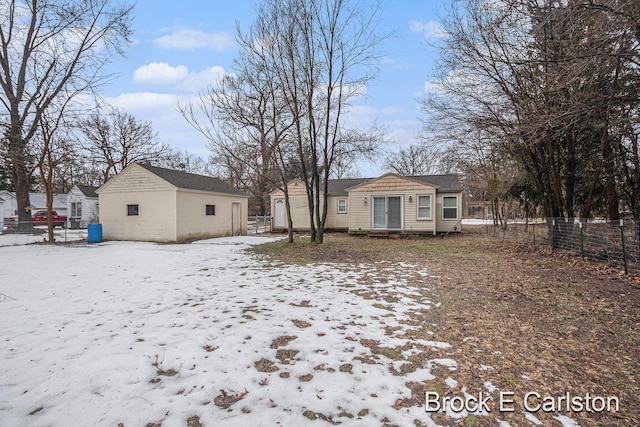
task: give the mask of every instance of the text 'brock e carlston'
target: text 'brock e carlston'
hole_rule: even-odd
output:
[[[608,397],[592,396],[588,393],[584,395],[572,395],[568,392],[558,396],[543,396],[534,391],[525,394],[523,398],[519,401],[527,412],[591,412],[595,413],[604,412],[619,412],[620,406],[618,397],[612,396]],[[493,398],[489,393],[480,392],[475,396],[467,393],[463,396],[441,396],[436,392],[425,392],[425,412],[444,412],[448,410],[457,413],[464,411],[471,412],[490,412],[497,407],[499,412],[515,412],[516,397],[514,392],[499,392],[498,401],[494,402]]]

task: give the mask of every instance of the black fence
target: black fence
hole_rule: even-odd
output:
[[[585,259],[605,263],[626,273],[640,275],[640,224],[632,220],[624,220],[612,222],[606,221],[568,219],[564,218],[551,218],[529,222],[512,220],[497,224],[489,223],[484,224],[484,230],[487,235],[506,240],[532,246],[534,248],[547,248],[554,252],[562,252],[574,254]]]

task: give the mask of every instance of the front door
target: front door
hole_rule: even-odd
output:
[[[274,228],[285,228],[285,206],[284,199],[275,199],[274,216]]]
[[[384,197],[373,197],[373,229],[401,229],[402,225],[402,217],[401,196],[388,196]]]

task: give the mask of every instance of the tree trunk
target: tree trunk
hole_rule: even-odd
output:
[[[18,222],[17,227],[19,231],[28,231],[32,229],[31,212],[29,193],[29,182],[27,170],[24,157],[24,143],[20,135],[20,131],[16,126],[12,126],[9,141],[9,155],[13,164],[14,180],[14,185],[16,194]]]

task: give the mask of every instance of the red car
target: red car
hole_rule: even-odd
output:
[[[41,225],[47,225],[47,210],[38,210],[32,213],[32,222],[34,226]],[[58,215],[56,211],[52,211],[52,217],[53,227],[59,226],[65,228],[67,220],[67,216],[63,215]]]
[[[47,210],[35,210],[32,215],[32,224],[35,226],[47,226]],[[58,215],[56,211],[52,211],[52,217],[53,227],[59,226],[65,229],[67,220],[67,216],[63,215]],[[14,215],[5,219],[5,226],[9,229],[13,229],[17,228],[18,215]]]

